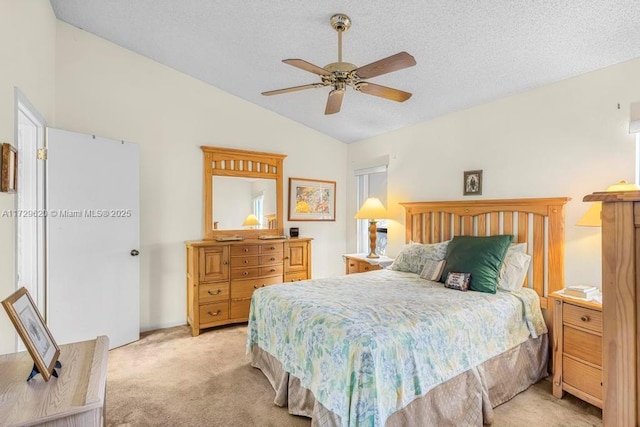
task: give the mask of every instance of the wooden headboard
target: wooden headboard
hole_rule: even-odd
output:
[[[400,203],[406,210],[406,242],[434,243],[448,240],[458,235],[487,236],[501,234],[514,234],[513,243],[527,243],[527,253],[532,256],[529,274],[525,285],[534,289],[540,297],[541,308],[546,309],[550,306],[547,296],[551,293],[564,288],[564,206],[571,198],[539,198],[492,200],[423,202],[410,202]]]

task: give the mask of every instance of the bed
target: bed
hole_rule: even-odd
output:
[[[289,413],[311,417],[313,426],[483,425],[492,422],[492,409],[546,376],[547,372],[551,310],[547,310],[547,295],[564,286],[564,208],[567,198],[402,203],[406,212],[406,241],[433,245],[448,241],[455,236],[490,236],[511,233],[514,242],[523,243],[532,260],[522,290],[492,294],[453,291],[408,272],[386,270],[268,287],[255,292],[252,300],[247,347],[253,366],[262,370],[276,392],[275,404],[289,407]]]

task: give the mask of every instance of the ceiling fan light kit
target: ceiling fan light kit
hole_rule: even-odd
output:
[[[286,59],[282,61],[287,64],[315,74],[320,76],[321,82],[263,92],[262,95],[269,96],[308,89],[328,86],[332,88],[329,94],[325,110],[326,115],[338,113],[341,108],[343,98],[347,87],[351,87],[355,90],[371,95],[398,102],[403,102],[410,98],[412,94],[404,91],[367,82],[366,79],[396,71],[416,65],[414,57],[406,52],[401,52],[361,67],[342,61],[342,33],[350,28],[351,20],[346,14],[334,14],[330,19],[330,24],[338,32],[338,61],[322,67],[317,66],[301,59]]]

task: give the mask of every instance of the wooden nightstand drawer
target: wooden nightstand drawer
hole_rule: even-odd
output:
[[[231,246],[231,256],[252,255],[258,255],[260,252],[260,245],[237,245],[235,246]]]
[[[563,382],[568,385],[597,399],[602,399],[602,372],[601,370],[580,362],[568,356],[563,356]]]
[[[566,323],[575,325],[579,327],[592,330],[601,333],[602,331],[602,313],[596,310],[576,305],[565,301],[563,309],[562,321]]]
[[[358,272],[366,272],[370,271],[379,270],[381,269],[381,267],[377,265],[372,265],[366,262],[360,262],[359,269],[358,267]]]
[[[278,244],[262,245],[261,245],[260,249],[260,253],[264,255],[266,254],[277,253],[283,253],[284,249],[284,245],[281,243]]]
[[[355,260],[351,259],[347,259],[347,274],[359,273],[359,262]]]
[[[231,268],[238,267],[247,267],[256,266],[260,265],[260,256],[238,256],[234,257],[231,257]]]
[[[563,342],[564,353],[593,364],[602,367],[602,340],[601,336],[592,333],[577,329],[567,324],[566,323],[563,330],[564,344]]]

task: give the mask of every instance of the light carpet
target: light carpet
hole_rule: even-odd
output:
[[[268,381],[259,370],[251,367],[245,351],[247,326],[242,324],[203,331],[198,337],[191,337],[190,328],[183,326],[158,330],[143,334],[140,340],[109,352],[108,362],[106,426],[236,426],[285,427],[310,426],[310,419],[288,414],[287,409],[273,405],[274,392]],[[493,426],[562,426],[581,427],[602,425],[602,411],[570,395],[560,400],[551,396],[551,381],[543,380],[496,409]]]

